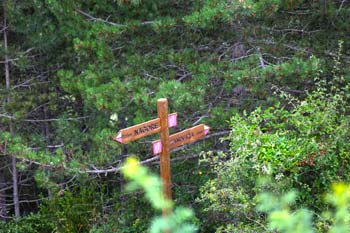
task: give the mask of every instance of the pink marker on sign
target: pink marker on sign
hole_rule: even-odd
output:
[[[162,145],[161,141],[156,141],[152,143],[153,149],[153,154],[156,155],[161,153],[162,151]]]
[[[204,135],[207,135],[210,129],[211,128],[205,125],[204,128]]]
[[[173,114],[169,114],[168,117],[168,126],[169,128],[173,127],[177,125],[177,113],[171,113]]]
[[[119,133],[114,139],[119,142],[122,143],[123,142],[122,139],[122,133]]]

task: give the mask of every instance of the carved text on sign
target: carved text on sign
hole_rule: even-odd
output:
[[[117,137],[116,135],[113,139],[121,143],[126,143],[130,141],[133,141],[140,138],[156,133],[160,131],[160,120],[161,119],[157,118],[147,122],[132,126],[128,128],[126,128],[118,132]],[[177,125],[177,113],[173,113],[168,115],[168,127],[173,127]]]
[[[191,128],[169,136],[169,148],[172,149],[192,142],[204,137],[208,132],[209,131],[209,127],[203,124],[199,125]],[[158,140],[153,142],[152,141],[153,149],[153,154],[158,154],[162,152],[162,143]]]

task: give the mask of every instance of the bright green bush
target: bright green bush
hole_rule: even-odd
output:
[[[250,227],[257,231],[264,231],[264,218],[255,210],[256,204],[254,197],[262,191],[260,187],[255,185],[258,178],[265,176],[271,176],[273,180],[268,186],[269,191],[278,194],[284,193],[292,188],[300,191],[296,204],[321,212],[327,208],[322,199],[322,194],[327,192],[331,184],[337,181],[349,182],[350,172],[350,147],[349,140],[350,136],[349,97],[350,90],[347,77],[343,76],[336,57],[333,79],[328,82],[322,82],[316,79],[316,86],[315,90],[307,94],[306,98],[301,100],[292,97],[280,90],[275,91],[285,100],[280,103],[266,109],[258,108],[249,114],[245,113],[241,115],[237,114],[232,117],[230,123],[232,130],[229,137],[231,154],[219,156],[205,160],[211,164],[217,177],[209,181],[201,190],[201,197],[198,201],[205,206],[204,213],[211,216],[217,227],[230,224],[239,228],[242,224],[244,229]],[[304,216],[305,212],[300,212],[300,216]],[[226,229],[221,227],[220,232]],[[323,72],[319,68],[319,73]]]

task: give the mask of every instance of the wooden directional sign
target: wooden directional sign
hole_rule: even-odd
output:
[[[157,133],[160,131],[160,118],[157,118],[152,120],[136,125],[120,130],[117,135],[113,139],[123,144],[152,134]],[[168,127],[173,127],[177,125],[177,113],[173,113],[168,115]]]
[[[193,142],[199,139],[204,137],[208,132],[209,131],[209,127],[203,124],[196,126],[177,133],[169,136],[169,149],[173,149],[180,146]],[[159,140],[152,142],[153,148],[153,154],[160,154],[162,151],[162,144],[160,140]]]
[[[164,197],[170,200],[172,199],[171,188],[171,182],[170,149],[171,149],[190,143],[204,137],[209,132],[209,127],[203,124],[193,127],[169,136],[169,128],[177,125],[177,113],[168,114],[168,103],[166,98],[158,99],[157,106],[158,118],[124,129],[120,130],[117,135],[113,139],[121,143],[126,143],[151,134],[159,133],[160,140],[153,142],[153,154],[160,154],[160,172],[163,184],[163,191]],[[163,208],[163,216],[170,215],[171,209]],[[169,232],[166,229],[165,232]]]

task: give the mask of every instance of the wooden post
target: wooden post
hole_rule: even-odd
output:
[[[163,184],[163,193],[165,197],[166,198],[170,200],[172,199],[171,187],[170,155],[169,140],[168,117],[168,102],[166,98],[161,98],[163,99],[158,99],[157,107],[158,115],[159,119],[160,117],[160,133],[159,131],[160,140],[162,144],[162,151],[160,157],[160,173]],[[170,214],[171,209],[163,209],[163,216]]]

